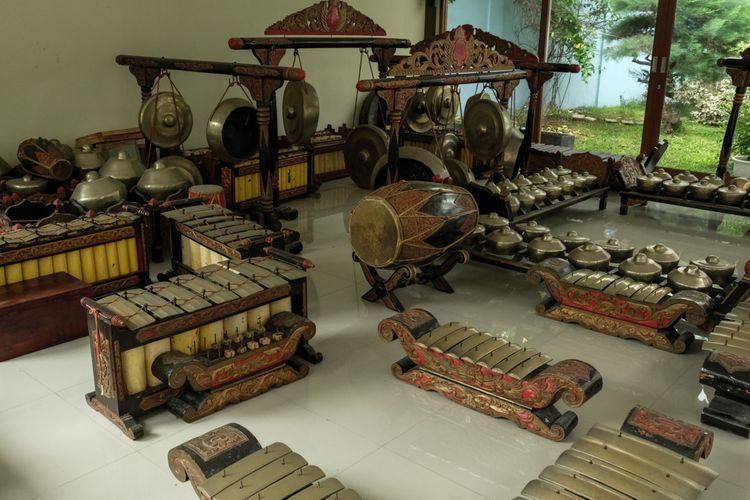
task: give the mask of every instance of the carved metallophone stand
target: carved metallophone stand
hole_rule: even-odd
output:
[[[453,322],[442,326],[429,312],[419,309],[412,309],[381,321],[378,334],[387,341],[399,339],[408,356],[392,364],[392,372],[397,378],[425,390],[438,392],[447,398],[462,405],[490,416],[509,419],[520,427],[543,437],[557,441],[563,440],[577,424],[577,415],[570,410],[562,414],[553,406],[560,397],[571,407],[579,407],[602,388],[602,377],[595,368],[579,360],[566,360],[550,365],[551,358],[539,352],[521,347],[494,336]]]
[[[701,458],[707,458],[712,448],[713,433],[643,407],[634,407],[619,430],[596,425],[559,456],[555,463],[543,469],[538,478],[530,481],[516,499],[554,500],[588,498],[697,499],[718,476],[716,472],[698,463]]]
[[[689,290],[679,291],[670,298],[659,303],[647,303],[566,282],[564,278],[575,270],[572,265],[562,259],[554,258],[545,260],[529,269],[527,276],[528,281],[534,284],[544,283],[551,297],[537,305],[536,310],[538,314],[563,322],[579,324],[589,329],[612,336],[637,339],[644,344],[675,353],[683,353],[694,339],[693,333],[688,331],[678,332],[677,323],[683,319],[695,326],[701,327],[709,323],[710,312],[715,306],[714,300],[706,293]]]
[[[190,480],[196,493],[201,500],[278,499],[317,500],[329,499],[346,500],[360,500],[359,495],[334,478],[325,478],[325,473],[319,468],[308,464],[306,460],[284,444],[279,442],[263,447],[251,432],[239,424],[231,423],[206,432],[168,451],[168,461],[170,469],[176,478],[182,482]]]
[[[715,395],[708,406],[703,409],[701,416],[701,422],[712,425],[750,439],[750,261],[745,266],[745,277],[736,283],[725,299],[724,303],[732,301],[734,307],[729,311],[722,314],[721,319],[710,334],[703,346],[703,350],[710,351],[704,362],[700,372],[700,383],[715,388]]]
[[[453,269],[459,263],[463,264],[469,261],[469,254],[465,249],[450,250],[437,260],[425,265],[401,265],[387,269],[393,271],[387,279],[381,276],[378,269],[361,261],[357,255],[353,252],[352,257],[355,262],[359,263],[371,289],[363,295],[362,299],[372,302],[382,300],[385,306],[394,311],[402,313],[405,309],[395,294],[395,290],[414,284],[426,285],[431,284],[436,290],[446,293],[451,293],[455,292],[444,276]]]

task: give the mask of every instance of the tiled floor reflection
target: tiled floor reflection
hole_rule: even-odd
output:
[[[346,179],[323,185],[320,198],[308,198],[289,203],[300,211],[300,219],[287,224],[301,232],[305,255],[317,265],[310,273],[309,310],[319,332],[311,342],[326,356],[322,364],[311,368],[309,377],[187,425],[164,410],[145,419],[146,435],[138,443],[129,440],[104,419],[86,406],[82,396],[93,388],[88,343],[83,339],[0,364],[0,499],[195,499],[191,487],[177,482],[167,468],[166,453],[171,446],[226,422],[238,422],[254,432],[262,443],[283,441],[369,499],[505,499],[513,496],[595,422],[618,427],[633,404],[644,404],[696,424],[706,397],[696,379],[704,355],[698,351],[676,355],[542,318],[533,312],[544,291],[527,283],[523,275],[474,263],[459,266],[447,277],[457,291],[450,296],[421,285],[397,292],[405,306],[431,310],[441,322],[460,321],[545,351],[555,359],[578,358],[595,365],[604,376],[604,390],[577,411],[580,424],[566,443],[553,443],[520,430],[508,422],[487,417],[395,380],[389,365],[404,355],[398,343],[387,344],[375,334],[378,322],[392,313],[381,305],[364,302],[358,297],[368,289],[359,269],[353,262],[345,226],[350,208],[364,193]],[[594,239],[618,237],[642,246],[663,241],[687,259],[704,257],[709,253],[743,263],[750,255],[750,221],[655,204],[632,208],[628,217],[618,216],[616,196],[611,197],[609,210],[599,212],[593,200],[542,220],[558,235],[573,229]],[[750,498],[750,442],[716,429],[716,443],[707,465],[720,472],[719,480],[702,498],[717,499]]]

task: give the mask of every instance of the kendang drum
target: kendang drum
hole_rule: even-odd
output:
[[[386,268],[401,265],[424,265],[439,257],[460,243],[475,230],[478,220],[478,207],[470,193],[461,187],[420,181],[401,181],[381,188],[362,198],[353,209],[349,223],[349,229],[353,250],[361,261],[375,268]]]
[[[221,186],[217,185],[201,184],[203,185],[196,185],[189,188],[188,197],[191,198],[203,198],[204,200],[203,204],[208,205],[219,205],[222,207],[226,208],[226,200],[224,191]]]

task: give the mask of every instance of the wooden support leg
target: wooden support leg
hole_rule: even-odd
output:
[[[619,211],[620,215],[627,215],[629,207],[628,202],[628,197],[625,195],[621,194],[620,197],[620,209]]]
[[[599,202],[599,211],[606,210],[607,206],[607,203],[608,191],[604,191],[601,195]]]
[[[363,262],[353,253],[353,260],[359,263],[371,289],[362,296],[362,299],[372,302],[383,301],[384,305],[390,309],[397,312],[403,312],[405,309],[398,299],[395,294],[395,290],[400,287],[404,286],[412,280],[416,274],[414,268],[410,266],[399,266],[387,280],[381,277],[377,269]]]
[[[417,277],[417,282],[421,284],[425,284],[429,283],[433,285],[436,290],[448,293],[454,293],[454,290],[444,277],[456,264],[469,262],[469,253],[465,250],[457,250],[449,253],[439,264],[435,265],[420,267],[420,271]]]

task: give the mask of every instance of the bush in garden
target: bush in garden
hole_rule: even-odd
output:
[[[736,155],[741,156],[750,157],[750,112],[743,107],[738,121],[733,144],[733,149]]]
[[[686,80],[680,83],[674,94],[674,103],[685,111],[690,110],[690,116],[696,121],[702,124],[716,126],[721,126],[725,124],[728,118],[734,94],[735,88],[727,78],[714,83],[710,83],[693,80]]]

